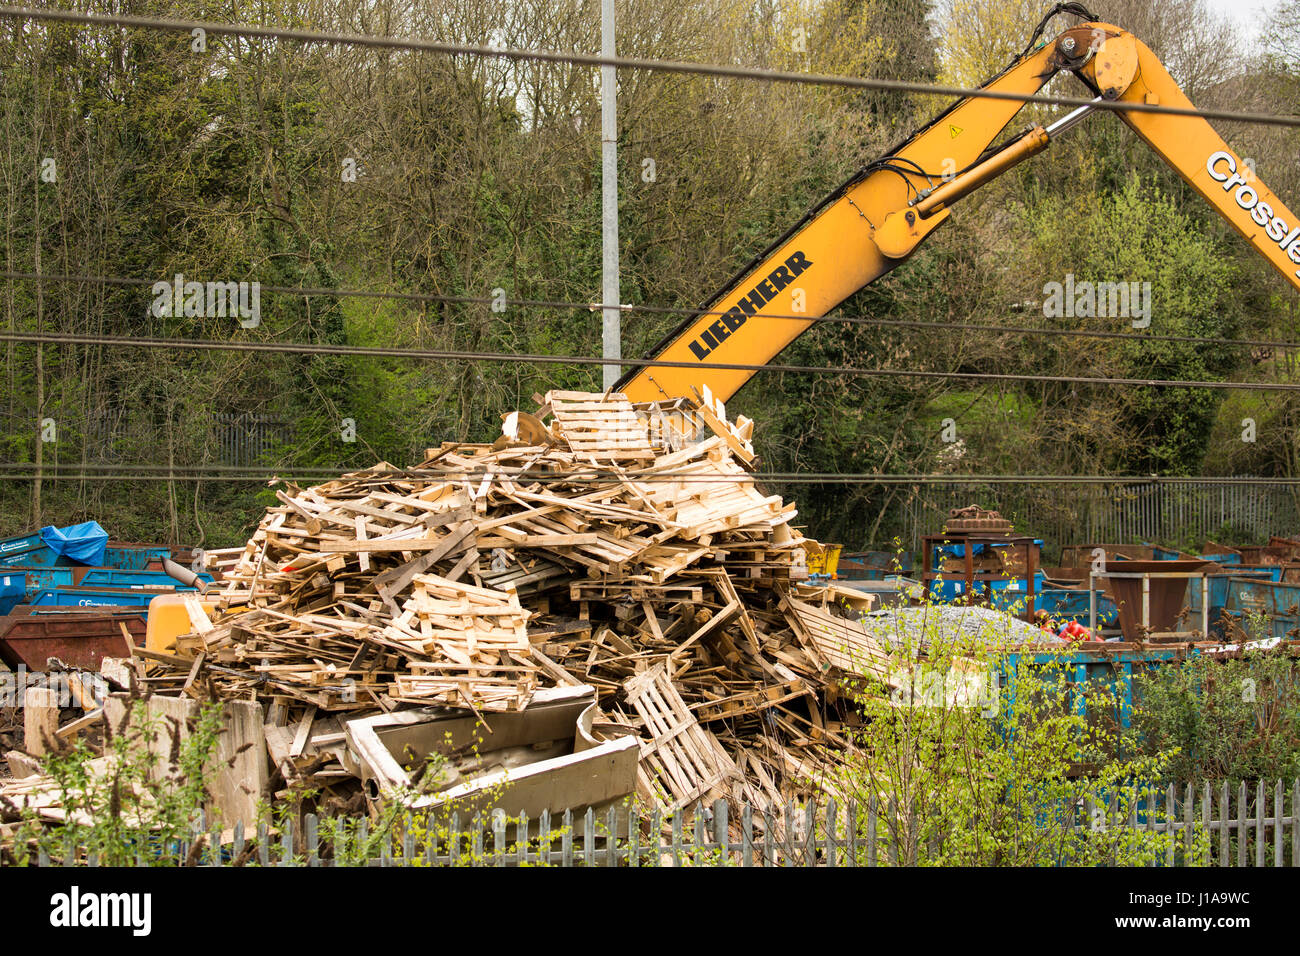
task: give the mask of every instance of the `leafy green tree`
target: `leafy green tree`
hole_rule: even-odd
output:
[[[879,855],[901,865],[1147,865],[1164,857],[1172,837],[1126,826],[1131,814],[1149,812],[1168,770],[1171,754],[1159,748],[1137,755],[1127,749],[1119,733],[1120,689],[1101,683],[1076,685],[1068,650],[1013,654],[989,625],[967,634],[943,619],[949,609],[934,605],[914,625],[899,629],[886,661],[855,686],[854,699],[861,711],[862,727],[851,736],[858,749],[848,763],[844,785],[859,807],[877,813],[876,830],[885,849]],[[1185,862],[1200,861],[1205,851],[1204,834],[1199,834]]]
[[[1028,296],[1039,292],[1047,302],[1049,282],[1064,286],[1069,275],[1078,290],[1086,283],[1125,283],[1149,303],[1150,335],[1233,338],[1243,323],[1242,308],[1233,288],[1238,274],[1215,237],[1204,230],[1156,185],[1130,178],[1119,192],[1096,197],[1091,203],[1049,199],[1022,214],[1038,262],[1043,264],[1032,280],[1044,279],[1040,289],[1025,289]],[[1199,470],[1220,395],[1208,389],[1129,388],[1090,392],[1083,400],[1107,409],[1113,417],[1109,429],[1088,435],[1080,426],[1066,440],[1090,451],[1089,471],[1115,470],[1121,473],[1194,474]],[[1129,315],[1101,315],[1103,302],[1086,303],[1081,292],[1075,292],[1076,316],[1052,316],[1052,323],[1129,333],[1133,338],[1085,343],[1075,339],[1047,340],[1036,364],[1042,372],[1071,375],[1083,372],[1119,377],[1223,381],[1240,369],[1240,352],[1227,349],[1207,349],[1194,343],[1156,341],[1141,334],[1145,319],[1131,303]]]

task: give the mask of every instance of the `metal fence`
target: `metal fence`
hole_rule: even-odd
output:
[[[154,447],[157,443],[156,424],[148,412],[117,406],[104,406],[91,410],[84,419],[82,440],[84,461],[96,464],[115,464],[133,460],[143,448]]]
[[[1053,547],[1100,542],[1184,544],[1221,536],[1232,539],[1221,543],[1265,543],[1271,534],[1291,534],[1300,523],[1295,488],[1284,484],[1199,483],[1163,481],[1076,485],[1060,484],[1030,486],[947,483],[922,486],[905,512],[903,540],[915,549],[922,535],[941,531],[950,509],[975,504],[1000,511],[1022,531],[1044,537]]]
[[[165,425],[149,410],[107,407],[96,409],[85,418],[82,427],[85,462],[97,464],[116,464],[146,460],[166,435]],[[251,466],[264,463],[264,456],[291,438],[290,424],[273,415],[259,412],[213,413],[210,429],[212,443],[210,463],[228,466]]]
[[[248,466],[262,463],[264,456],[288,439],[289,431],[288,424],[270,415],[249,412],[241,414],[213,413],[214,456],[216,463],[229,466]]]
[[[934,859],[908,853],[908,823],[887,804],[873,800],[788,804],[776,815],[744,805],[736,810],[721,800],[666,816],[621,807],[508,819],[500,810],[464,822],[455,816],[435,826],[425,819],[407,828],[376,831],[368,818],[324,820],[312,815],[245,832],[242,823],[225,832],[196,826],[190,838],[165,854],[172,865],[235,866],[753,866],[900,866],[910,859]],[[1300,865],[1300,780],[1290,783],[1170,785],[1163,790],[1112,794],[1106,799],[1081,799],[1062,806],[1052,826],[1061,846],[1089,832],[1107,846],[1130,846],[1144,835],[1163,839],[1149,841],[1148,866],[1286,867]],[[36,861],[41,866],[61,865],[64,860],[97,865],[97,859],[80,857],[70,845],[60,853],[42,849]],[[158,864],[159,856],[140,849],[136,862]],[[1061,858],[1048,863],[1067,864],[1074,860]]]

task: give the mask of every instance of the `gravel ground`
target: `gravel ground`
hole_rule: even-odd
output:
[[[1035,626],[999,611],[977,606],[932,606],[891,608],[865,614],[861,617],[866,630],[877,640],[891,644],[918,643],[925,646],[937,637],[947,640],[976,639],[992,645],[1014,645],[1026,643],[1063,643],[1060,638],[1047,634]]]

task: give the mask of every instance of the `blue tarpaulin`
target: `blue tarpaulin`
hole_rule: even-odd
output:
[[[62,528],[47,526],[40,530],[41,537],[47,546],[57,553],[83,564],[97,566],[103,564],[108,538],[108,534],[95,520]]]

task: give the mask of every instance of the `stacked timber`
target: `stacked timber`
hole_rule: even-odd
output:
[[[273,704],[272,763],[293,778],[294,762],[313,752],[313,723],[332,743],[339,719],[412,705],[441,705],[475,712],[524,710],[538,687],[587,684],[596,688],[604,722],[629,728],[642,738],[641,793],[666,810],[723,795],[771,806],[832,772],[851,748],[830,716],[835,671],[847,665],[827,594],[805,586],[807,541],[793,525],[797,507],[761,490],[753,477],[752,422],[731,423],[711,399],[674,409],[633,405],[620,395],[551,391],[536,410],[506,415],[502,438],[493,443],[445,443],[410,470],[383,464],[307,489],[285,482],[244,550],[215,553],[223,581],[207,595],[219,608],[211,617],[191,611],[196,628],[166,654],[152,654],[146,684],[195,697],[259,699]],[[858,634],[851,648],[874,662],[880,650]]]

